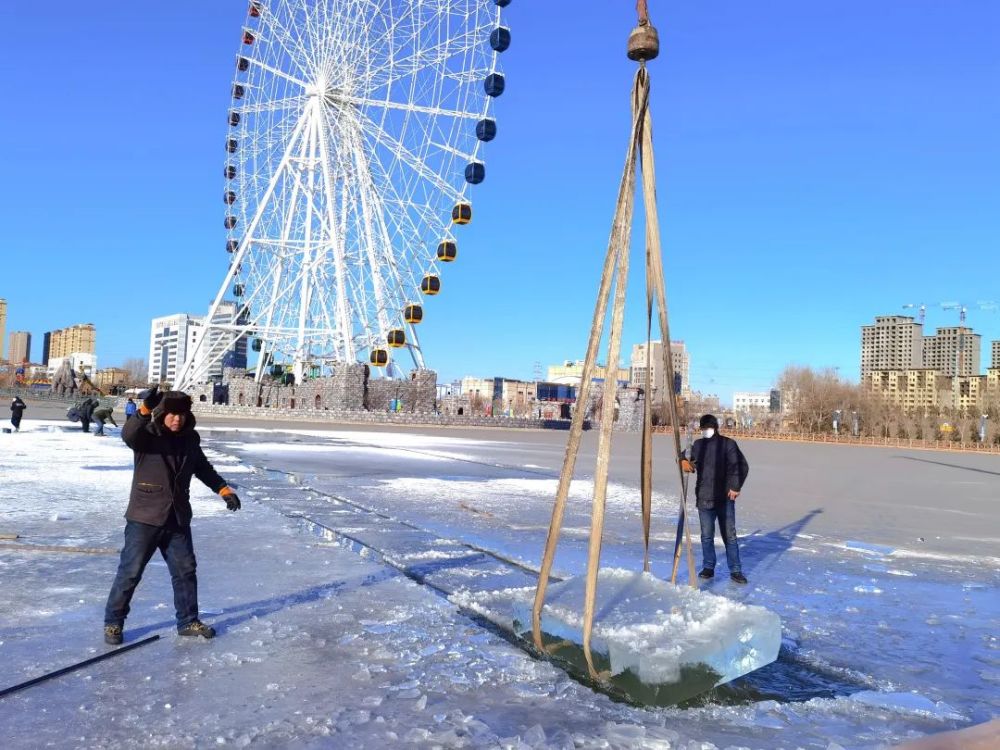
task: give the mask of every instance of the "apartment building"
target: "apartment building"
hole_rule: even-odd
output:
[[[873,325],[861,326],[861,353],[860,372],[862,382],[867,382],[871,373],[878,371],[898,371],[924,368],[923,347],[924,339],[922,325],[911,316],[877,316]]]

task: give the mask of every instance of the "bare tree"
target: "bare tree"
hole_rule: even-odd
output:
[[[128,386],[144,385],[148,383],[148,367],[146,359],[142,358],[128,358],[123,361],[122,367],[128,374]]]

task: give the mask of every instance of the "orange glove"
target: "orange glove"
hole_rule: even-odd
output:
[[[227,486],[221,489],[218,494],[225,500],[228,510],[235,512],[241,508],[241,502],[237,494],[230,488]]]
[[[694,467],[690,460],[682,458],[680,462],[681,469],[686,473],[694,473],[695,471]]]

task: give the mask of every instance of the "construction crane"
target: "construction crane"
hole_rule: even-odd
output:
[[[951,301],[941,302],[934,305],[942,310],[959,312],[959,324],[956,366],[956,375],[961,375],[964,362],[965,338],[963,329],[967,320],[968,308],[973,307],[980,310],[995,312],[1000,310],[1000,302],[979,300],[975,303],[968,304],[958,301]],[[925,323],[927,304],[923,303],[906,303],[901,308],[911,310],[915,308],[918,312],[917,318],[921,326]]]
[[[926,305],[922,303],[918,304],[908,303],[901,306],[904,309],[918,309],[918,320],[921,325],[923,325],[925,321],[926,313]]]
[[[959,316],[960,324],[964,325],[966,321],[968,311],[970,307],[985,311],[995,312],[1000,311],[1000,303],[993,301],[980,301],[968,304],[956,301],[947,301],[934,304],[932,305],[943,310],[952,311],[959,311]],[[927,306],[927,303],[908,303],[902,305],[902,309],[911,310],[917,310],[917,321],[922,324],[925,322]]]

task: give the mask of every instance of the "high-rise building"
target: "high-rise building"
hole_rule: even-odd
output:
[[[149,361],[149,381],[155,383],[165,382],[174,383],[188,357],[192,356],[201,337],[205,335],[204,316],[194,316],[187,314],[177,314],[153,319],[151,326]],[[247,336],[243,335],[228,347],[228,352],[206,372],[207,379],[221,379],[223,367],[247,368]],[[236,324],[238,310],[236,303],[223,301],[217,309],[214,319],[215,324]],[[232,335],[227,332],[212,329],[210,340],[202,345],[212,351],[228,345]]]
[[[860,368],[862,381],[868,380],[869,374],[875,371],[890,370],[906,370],[923,367],[923,336],[922,325],[909,316],[881,316],[875,318],[874,325],[861,326],[861,359]]]
[[[41,363],[42,364],[47,366],[50,356],[52,332],[45,332],[43,336],[43,343]]]
[[[31,334],[28,332],[18,331],[10,333],[8,349],[8,361],[14,364],[19,364],[30,361],[31,341]]]
[[[996,340],[991,342],[991,368],[995,369],[1000,367],[1000,340]]]
[[[173,383],[190,350],[196,342],[203,325],[201,318],[183,314],[176,314],[152,319],[151,325],[148,380],[152,383]]]
[[[650,370],[649,377],[647,377],[646,366],[647,345],[644,343],[633,345],[630,362],[629,379],[630,386],[644,388],[648,382],[652,383],[652,387],[658,390],[658,394],[675,392],[675,381],[667,382],[662,366],[663,350],[661,341],[652,341],[649,348]],[[683,341],[672,341],[670,345],[674,371],[680,377],[679,390],[682,395],[690,394],[690,356]]]
[[[248,364],[248,339],[247,335],[242,335],[232,344],[224,357],[207,372],[210,379],[219,379],[222,375],[222,368],[227,367],[245,369]],[[213,321],[216,325],[223,324],[233,324],[243,322],[238,320],[238,308],[235,302],[223,301],[218,307]],[[225,346],[230,337],[229,333],[217,331],[211,334],[215,342],[213,346]]]
[[[925,337],[923,343],[923,367],[934,369],[949,377],[957,375],[965,377],[980,375],[981,353],[981,335],[974,333],[971,328],[963,326],[952,327],[938,328],[935,335]]]
[[[3,346],[6,327],[7,311],[7,303],[5,299],[0,298],[0,356],[2,356]]]
[[[48,358],[63,358],[75,353],[96,354],[96,329],[92,323],[72,325],[66,328],[54,330],[49,333]]]

